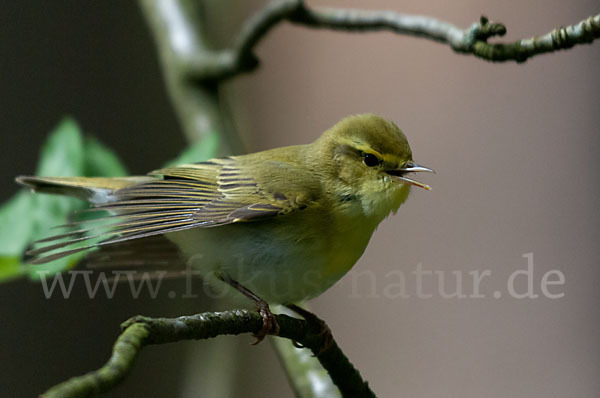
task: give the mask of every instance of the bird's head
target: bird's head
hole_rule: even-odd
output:
[[[410,173],[419,172],[430,172],[434,170],[418,165],[413,161],[410,147],[404,134],[395,124],[374,114],[364,114],[346,117],[324,133],[315,143],[319,149],[319,156],[322,162],[327,164],[327,168],[332,187],[340,201],[348,201],[359,200],[365,213],[384,219],[390,212],[395,212],[406,199],[412,185],[429,190],[429,186],[409,177]]]

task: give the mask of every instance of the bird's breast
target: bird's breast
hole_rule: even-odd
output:
[[[205,277],[224,272],[266,300],[272,303],[294,303],[317,296],[330,287],[346,273],[359,259],[367,245],[374,228],[353,219],[340,219],[327,214],[306,214],[299,213],[277,219],[233,224],[210,228],[196,228],[165,235],[176,244],[195,268],[199,270]]]

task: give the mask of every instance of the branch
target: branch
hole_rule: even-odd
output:
[[[139,316],[130,319],[122,324],[122,332],[113,346],[113,353],[105,365],[99,369],[78,377],[72,378],[49,389],[42,397],[49,398],[91,397],[111,389],[127,376],[139,352],[146,345],[171,343],[182,340],[205,339],[227,334],[236,335],[244,333],[255,333],[262,328],[262,319],[258,312],[243,310],[209,313],[173,318],[151,318]],[[319,334],[320,326],[285,315],[275,315],[280,327],[279,336],[294,341],[311,350],[328,373],[344,397],[376,397],[334,340],[326,350],[319,352],[324,343],[325,335]]]
[[[485,60],[497,62],[511,61],[522,62],[535,55],[567,49],[579,44],[589,43],[600,37],[600,14],[588,18],[574,25],[556,29],[545,35],[516,41],[512,43],[487,43],[488,39],[495,36],[502,36],[507,32],[503,23],[491,22],[485,17],[465,29],[431,17],[402,14],[391,11],[376,11],[349,9],[323,8],[310,8],[301,0],[274,0],[247,20],[231,48],[216,52],[207,57],[203,54],[197,54],[188,60],[188,76],[197,81],[213,80],[217,81],[229,78],[241,73],[252,71],[258,66],[259,62],[253,51],[257,44],[273,27],[285,20],[295,24],[315,28],[360,32],[371,31],[390,31],[400,34],[420,37],[449,45],[455,52],[474,55]]]
[[[535,55],[567,49],[579,44],[588,44],[600,37],[600,14],[589,17],[574,25],[556,29],[542,36],[537,36],[532,38],[519,40],[512,43],[504,44],[489,44],[484,40],[478,40],[473,44],[472,49],[473,54],[481,58],[492,61],[506,61],[513,60],[517,62],[523,62]],[[481,26],[489,25],[486,17],[481,17]]]
[[[222,60],[215,61],[222,56],[212,51],[204,30],[205,26],[203,3],[199,1],[177,0],[139,0],[140,6],[156,43],[167,89],[176,114],[189,143],[199,142],[210,133],[218,133],[221,138],[218,150],[220,154],[243,153],[241,142],[234,132],[228,110],[220,96],[220,88],[216,81],[206,81],[201,84],[194,84],[187,79],[186,72],[195,59],[201,58],[208,69],[210,64],[222,63]]]
[[[326,370],[321,365],[318,358],[313,355],[309,350],[297,348],[292,341],[284,339],[271,339],[278,357],[284,369],[290,385],[293,391],[293,396],[301,398],[318,398],[322,397],[335,398],[341,398],[340,390],[335,386]],[[289,315],[294,315],[295,313],[285,306],[276,306],[274,308],[277,313],[283,313]],[[303,302],[302,307],[309,310],[307,304]]]

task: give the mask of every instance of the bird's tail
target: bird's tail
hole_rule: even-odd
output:
[[[149,181],[153,177],[143,176],[108,178],[102,177],[49,177],[27,176],[19,176],[15,180],[21,184],[31,188],[36,192],[57,194],[75,197],[95,203],[104,203],[112,201],[113,193],[118,190],[129,186]]]

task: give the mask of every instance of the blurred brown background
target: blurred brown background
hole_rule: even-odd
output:
[[[275,29],[257,49],[263,65],[257,72],[234,79],[227,86],[237,125],[250,151],[310,141],[342,117],[351,113],[376,112],[396,121],[407,134],[417,161],[436,169],[439,174],[425,177],[435,190],[414,192],[398,214],[382,224],[361,260],[346,278],[313,302],[313,309],[327,320],[341,346],[380,397],[546,397],[550,396],[595,397],[600,393],[599,298],[599,235],[600,111],[600,43],[530,59],[526,64],[493,64],[452,52],[448,47],[425,40],[386,33],[352,34],[311,30],[286,24]],[[72,114],[87,132],[92,132],[124,158],[131,173],[143,173],[176,156],[185,144],[164,90],[153,44],[138,7],[133,3],[111,1],[2,2],[0,22],[0,161],[1,201],[18,191],[12,177],[34,171],[40,146],[47,132],[66,114]],[[124,288],[115,299],[88,299],[81,285],[67,301],[58,296],[46,301],[38,284],[23,280],[0,285],[0,382],[6,396],[31,396],[64,379],[98,367],[106,359],[120,322],[133,315],[173,316],[205,310],[202,303],[165,298],[133,300]],[[239,367],[230,379],[238,396],[291,396],[290,390],[268,343],[249,348],[250,337],[227,338],[229,351],[242,351],[241,357],[225,350],[208,355],[213,342],[187,342],[145,349],[128,381],[107,396],[196,396],[193,383],[212,384],[218,377],[198,381],[198,367],[214,367],[215,356],[224,367]],[[434,16],[466,27],[483,14],[508,25],[507,41],[539,34],[599,12],[597,1],[526,0],[517,2],[471,1],[436,2],[352,1],[326,1],[327,6],[365,7]],[[434,297],[417,299],[412,273],[420,263],[424,270],[445,271],[447,291],[455,290],[453,271],[462,271],[465,294],[473,293],[468,271],[492,271],[480,286],[485,298],[443,299],[437,291],[438,285],[428,276],[423,290]],[[510,273],[527,267],[526,253],[533,253],[535,299],[509,297],[506,286]],[[215,18],[215,29],[223,29],[224,42],[240,20],[265,2],[250,1]],[[390,271],[401,270],[406,275],[409,298],[384,298]],[[564,286],[550,286],[550,292],[565,292],[562,298],[548,299],[539,290],[543,274],[554,269],[565,274]],[[376,290],[363,274],[372,270]],[[172,281],[164,289],[182,287],[180,282]],[[522,280],[516,285],[519,293],[527,288]]]

